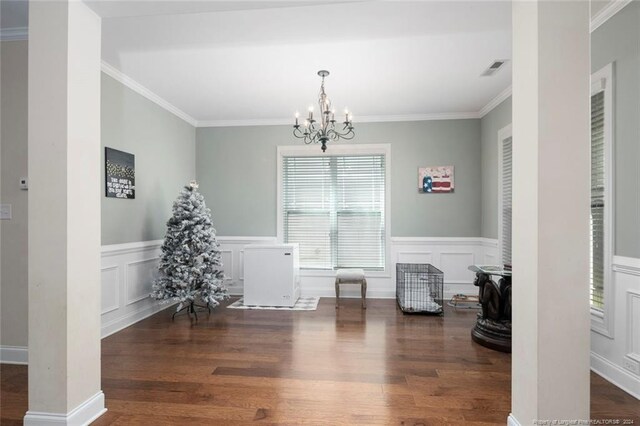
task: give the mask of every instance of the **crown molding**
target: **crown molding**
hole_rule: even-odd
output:
[[[594,31],[630,3],[633,1],[631,0],[612,0],[609,4],[599,11],[596,15],[592,17],[591,21],[590,30],[592,32]]]
[[[387,122],[410,121],[422,121],[445,120],[472,119],[476,119],[480,118],[477,112],[454,112],[452,113],[440,113],[418,114],[394,115],[361,116],[357,117],[357,122]]]
[[[478,113],[479,118],[483,117],[495,108],[512,95],[512,86],[509,86],[504,90],[500,93],[482,108]]]
[[[101,61],[101,68],[103,72],[137,93],[151,101],[195,127],[197,127],[198,121],[183,111],[156,94],[111,65],[104,61]]]
[[[197,122],[196,127],[235,127],[258,126],[265,126],[288,125],[293,123],[293,119],[286,119],[248,119],[226,120],[205,120]]]
[[[393,122],[420,121],[446,120],[467,119],[476,119],[480,118],[478,112],[464,112],[460,113],[445,113],[423,114],[393,115],[359,116],[356,119],[356,123]],[[294,118],[284,118],[282,119],[258,119],[236,120],[212,120],[198,121],[196,127],[234,127],[257,126],[288,125],[292,125]]]
[[[9,41],[28,40],[28,27],[13,27],[11,28],[4,28],[0,29],[0,41]]]

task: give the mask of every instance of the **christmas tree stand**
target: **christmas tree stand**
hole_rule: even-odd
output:
[[[176,315],[183,313],[187,313],[190,318],[192,313],[197,321],[198,318],[197,315],[197,311],[203,312],[207,310],[209,315],[211,313],[211,309],[209,304],[205,305],[199,305],[193,302],[190,303],[190,304],[181,308],[175,312],[172,316],[172,320],[174,320]]]

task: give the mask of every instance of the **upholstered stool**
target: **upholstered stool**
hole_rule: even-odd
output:
[[[336,308],[338,308],[339,297],[340,291],[340,284],[356,284],[361,286],[362,305],[362,309],[366,309],[366,298],[367,282],[364,273],[364,269],[338,269],[336,275],[335,283],[336,299]]]

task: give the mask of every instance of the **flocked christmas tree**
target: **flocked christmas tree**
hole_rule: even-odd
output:
[[[179,301],[177,312],[188,308],[188,313],[195,313],[196,301],[200,300],[206,304],[206,308],[216,307],[221,300],[228,298],[228,291],[223,284],[224,274],[222,269],[221,254],[212,223],[210,210],[206,206],[204,198],[197,190],[198,184],[193,180],[189,185],[185,186],[173,205],[173,215],[167,223],[167,230],[162,249],[162,254],[159,267],[160,276],[153,284],[152,298],[169,302]]]

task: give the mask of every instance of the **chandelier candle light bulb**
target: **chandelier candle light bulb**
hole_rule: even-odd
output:
[[[302,139],[307,144],[316,143],[320,142],[322,145],[322,151],[325,152],[329,141],[337,141],[340,139],[351,140],[355,135],[352,121],[353,117],[345,108],[345,118],[344,127],[339,130],[335,130],[335,109],[332,108],[332,104],[325,91],[324,84],[325,77],[329,75],[329,71],[322,70],[317,72],[322,80],[318,101],[320,109],[319,120],[314,120],[313,115],[313,106],[309,106],[309,115],[304,124],[304,131],[301,130],[298,120],[298,113],[296,113],[293,134],[296,137]]]

